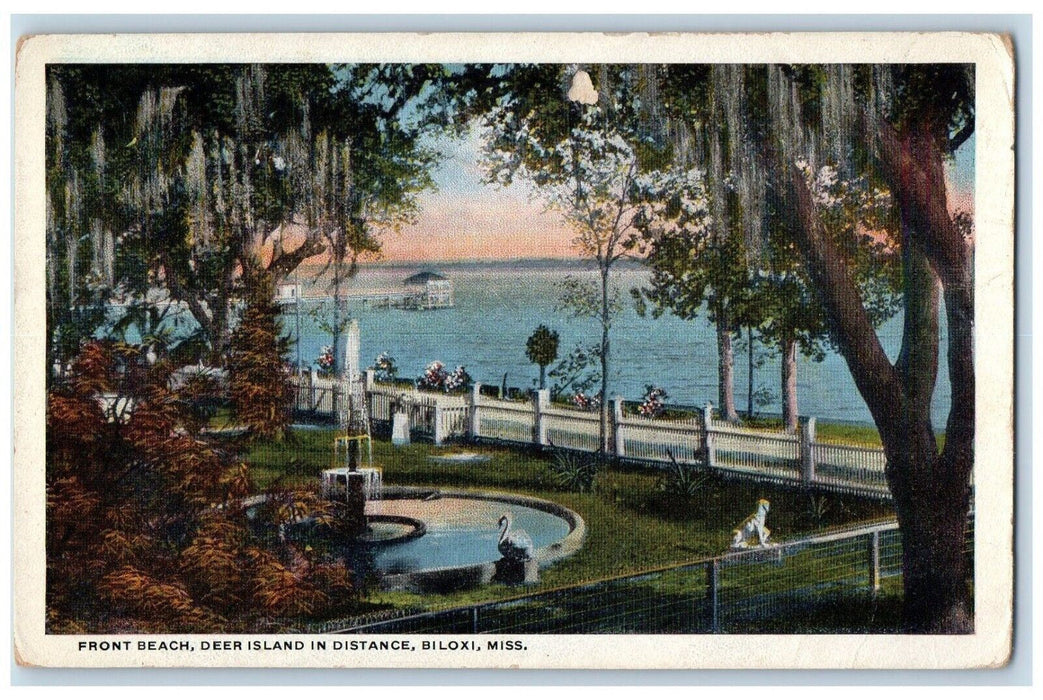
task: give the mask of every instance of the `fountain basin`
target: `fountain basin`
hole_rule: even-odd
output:
[[[419,592],[446,592],[490,583],[496,573],[496,563],[500,558],[497,544],[499,532],[497,521],[504,512],[511,512],[515,525],[526,530],[535,544],[534,559],[538,567],[543,568],[575,553],[582,545],[586,532],[585,522],[577,513],[554,502],[512,493],[400,488],[385,489],[383,501],[367,504],[367,513],[403,516],[421,520],[428,526],[424,536],[404,543],[374,549],[374,564],[383,589]]]
[[[381,500],[368,501],[365,505],[367,530],[355,539],[344,539],[325,530],[320,534],[315,531],[315,518],[304,517],[288,528],[291,537],[320,537],[340,548],[346,561],[358,573],[375,575],[381,589],[419,592],[448,592],[492,583],[501,556],[497,547],[499,534],[498,519],[506,512],[510,512],[515,526],[526,530],[534,542],[533,561],[538,568],[547,567],[579,550],[585,538],[586,526],[581,516],[560,504],[520,494],[405,487],[384,487]],[[246,498],[242,503],[250,513],[266,500],[267,496]]]
[[[426,532],[427,527],[423,521],[405,516],[379,513],[381,514],[367,514],[367,520],[368,530],[358,539],[364,543],[376,546],[385,546],[403,543],[423,536]]]

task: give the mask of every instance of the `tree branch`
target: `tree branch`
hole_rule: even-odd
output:
[[[160,259],[165,273],[166,282],[171,295],[175,299],[183,301],[187,304],[193,316],[203,329],[210,341],[214,341],[213,315],[203,305],[199,295],[206,292],[193,285],[191,291],[182,281],[170,261],[167,254],[161,253]]]
[[[887,121],[880,119],[868,125],[879,133],[881,167],[899,205],[903,219],[909,223],[913,242],[921,247],[945,286],[969,287],[969,249],[948,211],[948,201],[943,164],[943,156],[939,146],[930,134],[913,133],[901,137]]]
[[[876,124],[868,125],[879,133],[881,167],[892,186],[904,222],[910,222],[909,237],[928,259],[942,282],[948,323],[948,367],[952,394],[942,466],[953,470],[953,483],[962,488],[973,464],[973,446],[975,415],[975,381],[973,352],[974,300],[970,247],[950,215],[943,166],[943,152],[930,134],[912,133],[901,137],[889,123],[879,119]]]
[[[949,147],[953,151],[957,150],[963,143],[967,141],[974,132],[975,128],[974,122],[972,119],[960,129],[960,131],[951,138]]]
[[[327,248],[321,240],[309,236],[303,243],[291,252],[273,258],[268,267],[268,271],[276,279],[284,277],[292,272],[306,259],[325,252]]]
[[[938,364],[939,327],[938,320],[939,282],[926,258],[919,249],[910,242],[911,233],[903,221],[902,230],[902,252],[903,274],[905,280],[904,301],[904,321],[901,350],[895,365],[902,380],[904,391],[910,402],[908,410],[922,416],[930,416],[930,407],[936,383]]]
[[[880,343],[843,255],[824,229],[804,176],[794,164],[779,164],[786,169],[783,180],[790,188],[795,209],[794,237],[822,299],[833,335],[857,385],[877,424],[883,430],[894,423],[893,414],[903,403],[900,381]]]

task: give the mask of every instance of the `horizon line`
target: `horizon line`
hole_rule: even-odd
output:
[[[488,257],[432,259],[388,259],[364,261],[358,261],[358,267],[375,266],[402,265],[428,265],[472,263],[500,263],[523,262],[576,262],[585,263],[594,261],[578,256],[561,257],[553,256],[523,256],[506,258]],[[324,266],[326,262],[318,262],[314,263],[304,262],[298,267],[313,267]],[[640,262],[638,259],[632,262]]]

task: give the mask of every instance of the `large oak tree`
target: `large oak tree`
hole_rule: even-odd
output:
[[[887,458],[887,479],[895,501],[902,538],[906,622],[911,630],[926,632],[968,632],[973,625],[964,535],[970,506],[975,416],[973,338],[973,239],[964,223],[968,220],[951,209],[944,164],[974,131],[973,71],[960,64],[868,67],[825,66],[812,71],[782,66],[767,67],[767,107],[772,116],[772,130],[763,141],[765,156],[775,173],[779,196],[795,215],[792,234],[824,307],[833,337],[879,430]],[[852,266],[827,229],[821,209],[796,161],[809,149],[807,110],[811,99],[823,102],[835,121],[819,125],[828,145],[851,158],[862,157],[864,166],[880,177],[894,195],[900,226],[899,243],[903,262],[904,322],[902,346],[897,360],[891,363],[869,318]],[[940,448],[930,412],[939,364],[939,315],[942,296],[947,320],[948,350],[945,360],[952,390],[944,446]]]
[[[429,171],[440,155],[425,135],[445,129],[455,108],[445,96],[452,91],[452,77],[446,67],[433,65],[270,65],[55,66],[49,69],[48,130],[48,306],[52,339],[49,350],[53,359],[67,358],[101,323],[105,303],[116,297],[133,310],[156,307],[155,290],[165,290],[171,300],[187,305],[214,360],[224,357],[230,337],[230,302],[243,294],[243,270],[261,264],[276,280],[295,270],[305,259],[320,257],[333,265],[334,293],[354,274],[357,259],[379,252],[378,230],[412,220],[417,211],[416,194],[432,184]],[[141,337],[153,330],[138,326]]]

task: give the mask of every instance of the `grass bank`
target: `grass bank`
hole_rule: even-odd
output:
[[[892,515],[889,504],[846,496],[814,497],[786,488],[709,479],[689,498],[672,495],[666,488],[664,473],[649,467],[610,466],[601,469],[592,492],[578,493],[560,489],[553,474],[551,454],[494,446],[434,446],[427,443],[396,447],[385,441],[373,440],[373,463],[383,469],[385,484],[508,491],[555,501],[579,513],[587,523],[587,538],[580,552],[541,572],[541,582],[525,592],[592,581],[708,557],[727,550],[733,528],[754,510],[757,499],[766,498],[773,503],[768,523],[775,539],[786,540],[824,528]],[[315,486],[320,470],[331,466],[332,430],[298,430],[285,443],[256,445],[248,455],[252,475],[261,489],[277,483],[288,486]],[[372,603],[433,609],[518,595],[519,589],[492,585],[445,595],[371,591],[369,599]],[[462,451],[481,453],[489,458],[484,462],[439,462],[430,458]]]

